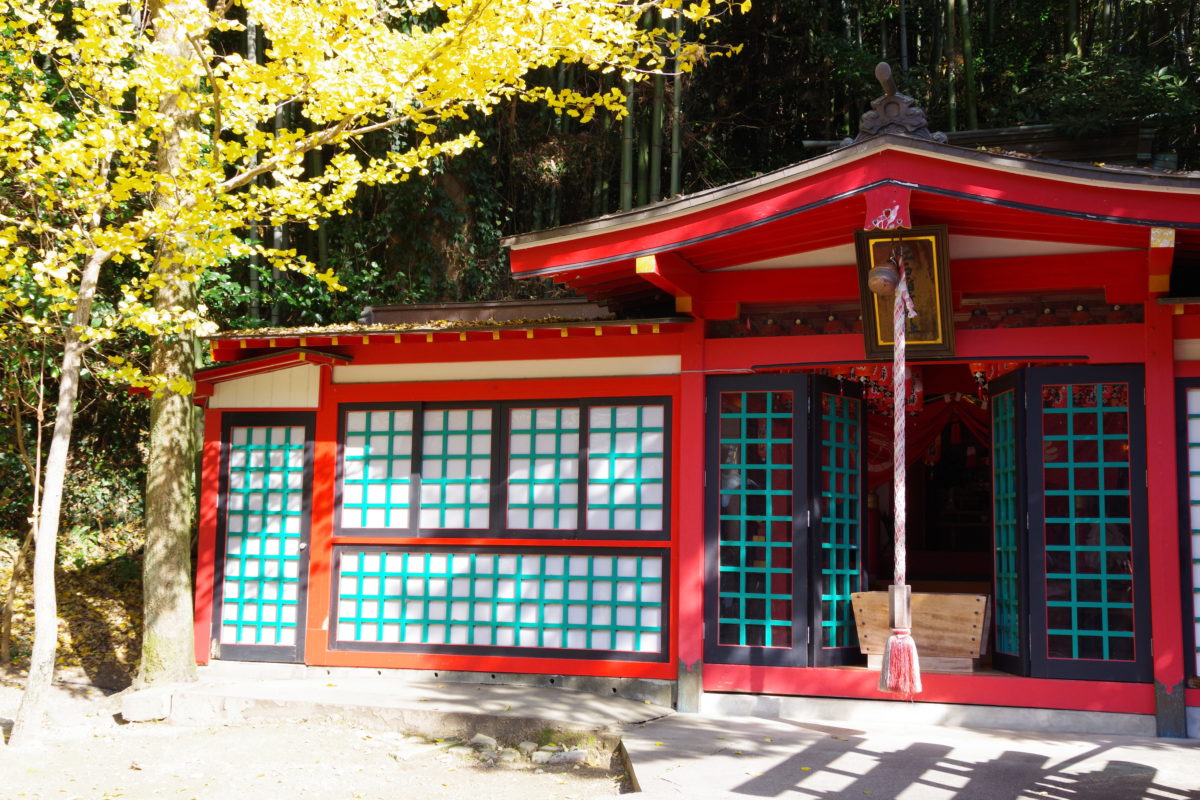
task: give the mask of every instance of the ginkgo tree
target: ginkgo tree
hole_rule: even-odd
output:
[[[704,31],[721,13],[750,6],[725,0],[93,0],[0,0],[0,310],[34,328],[63,327],[64,341],[57,408],[36,529],[34,654],[13,741],[36,738],[42,727],[42,695],[51,682],[55,652],[54,549],[80,369],[89,350],[105,353],[110,377],[149,389],[152,399],[146,503],[145,626],[139,682],[149,684],[195,677],[191,623],[189,542],[192,520],[192,373],[196,340],[210,326],[196,290],[205,273],[254,256],[276,269],[304,273],[336,290],[339,280],[295,253],[262,245],[250,232],[257,226],[309,223],[343,212],[359,187],[422,175],[432,163],[481,144],[470,123],[505,102],[527,99],[587,122],[601,109],[625,113],[620,89],[590,95],[538,86],[526,77],[535,68],[568,62],[615,75],[614,87],[666,68],[686,70],[709,55]],[[138,331],[152,342],[148,370],[125,360],[111,343],[124,331]],[[380,156],[355,146],[362,136],[389,128],[408,146]],[[690,19],[693,41],[683,42],[672,16]],[[305,155],[320,148],[323,169],[305,168]],[[238,48],[248,28],[266,47]],[[113,292],[97,305],[100,285]]]

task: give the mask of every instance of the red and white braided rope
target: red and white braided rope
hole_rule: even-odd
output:
[[[907,319],[916,316],[916,310],[908,291],[905,266],[902,261],[899,266],[900,275],[895,294],[893,319],[894,349],[893,373],[894,427],[894,484],[893,488],[894,526],[894,584],[904,586],[906,579],[906,458],[905,454],[906,402],[905,382],[906,364],[905,356]]]

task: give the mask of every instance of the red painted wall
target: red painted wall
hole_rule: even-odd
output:
[[[675,334],[598,336],[591,332],[525,339],[360,345],[338,345],[359,364],[681,354],[683,374],[653,377],[505,380],[355,385],[332,385],[325,367],[317,416],[305,662],[317,665],[578,674],[672,679],[678,668],[698,664],[702,656],[703,492],[686,488],[703,485],[704,376],[788,364],[857,363],[864,359],[861,334],[704,340],[700,322]],[[339,544],[450,545],[528,545],[547,549],[561,543],[545,540],[396,538],[333,536],[333,514],[338,404],[392,400],[435,401],[491,401],[665,394],[673,403],[671,529],[669,542],[621,541],[573,541],[569,544],[628,548],[669,547],[671,555],[670,653],[667,663],[340,651],[329,649],[331,548]],[[1173,401],[1163,401],[1174,375],[1200,375],[1195,363],[1175,365],[1170,350],[1171,335],[1200,336],[1200,321],[1148,309],[1146,324],[957,331],[958,360],[1018,360],[1032,357],[1110,363],[1146,363],[1155,484],[1174,480]],[[921,701],[1009,705],[1017,698],[1027,706],[1153,714],[1153,688],[1148,685],[1040,680],[996,675],[927,675]],[[863,669],[786,669],[705,665],[703,683],[707,690],[879,698],[875,674]],[[1151,518],[1154,586],[1156,678],[1163,682],[1181,679],[1182,653],[1177,521],[1173,511],[1159,510]],[[201,483],[200,540],[196,587],[196,660],[206,663],[211,627],[221,411],[207,412]],[[1161,487],[1155,489],[1151,505],[1170,499]],[[1200,690],[1188,690],[1187,703],[1200,706]],[[1158,580],[1174,569],[1174,582]]]

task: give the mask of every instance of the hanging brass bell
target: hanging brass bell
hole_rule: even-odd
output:
[[[869,271],[867,279],[867,285],[871,292],[882,297],[891,296],[895,291],[899,281],[899,272],[891,262],[883,265],[876,266]]]

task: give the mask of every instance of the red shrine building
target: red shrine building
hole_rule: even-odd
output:
[[[859,598],[892,582],[891,310],[864,289],[867,269],[901,258],[918,312],[908,328],[907,575],[914,588],[914,638],[925,662],[921,703],[1088,712],[1172,737],[1200,734],[1200,177],[994,154],[951,146],[931,137],[900,94],[879,98],[858,139],[830,153],[765,175],[636,210],[509,239],[513,275],[550,278],[587,300],[463,309],[369,309],[362,325],[229,333],[210,342],[216,364],[197,376],[205,420],[195,634],[197,660],[289,662],[314,666],[486,673],[490,676],[584,676],[671,686],[682,710],[724,695],[882,700]],[[972,598],[968,613],[947,623],[939,599]],[[941,637],[966,641],[965,658],[940,658]]]

